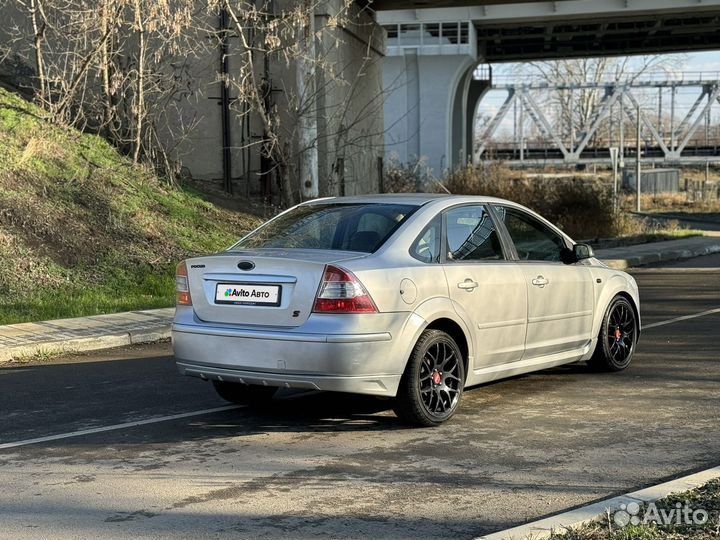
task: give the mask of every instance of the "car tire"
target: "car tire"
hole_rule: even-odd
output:
[[[624,370],[629,366],[634,353],[638,335],[638,323],[635,311],[628,299],[618,294],[610,303],[603,318],[597,344],[592,357],[588,362],[589,366],[597,370],[616,372]]]
[[[439,425],[451,418],[457,409],[463,390],[465,378],[465,372],[462,354],[458,346],[451,336],[441,330],[427,330],[422,333],[411,354],[399,386],[393,409],[401,420],[414,425],[428,427]]]
[[[278,388],[270,386],[250,385],[240,383],[212,380],[213,385],[218,394],[225,400],[236,404],[253,406],[268,403],[273,397]]]

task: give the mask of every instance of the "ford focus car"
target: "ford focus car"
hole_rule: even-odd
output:
[[[467,386],[583,360],[602,370],[621,371],[630,364],[640,332],[639,298],[636,282],[627,273],[609,268],[595,258],[590,246],[578,244],[542,217],[514,202],[486,197],[412,194],[318,199],[295,206],[259,227],[222,253],[185,260],[176,269],[177,307],[171,336],[179,372],[211,381],[222,398],[238,403],[263,403],[281,387],[356,393],[392,397],[396,414],[409,423],[425,426],[439,425],[453,415]]]

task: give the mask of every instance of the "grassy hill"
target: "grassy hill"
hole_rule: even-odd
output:
[[[224,210],[203,199],[201,195],[189,189],[169,188],[144,167],[134,165],[100,137],[49,124],[42,119],[42,111],[18,97],[0,88],[0,324],[169,306],[174,303],[174,268],[178,261],[189,255],[217,251],[228,246],[241,235],[259,224],[260,220],[252,215]]]

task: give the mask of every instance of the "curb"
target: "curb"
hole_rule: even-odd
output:
[[[50,355],[107,349],[136,344],[156,342],[170,337],[170,325],[161,326],[128,332],[88,337],[68,339],[14,347],[6,347],[0,348],[0,364],[10,362],[14,360],[41,355]]]
[[[662,252],[657,252],[648,254],[633,256],[621,259],[604,259],[600,257],[598,258],[609,267],[614,269],[623,270],[634,267],[647,265],[661,262],[665,262],[689,259],[695,257],[720,253],[720,242],[718,244],[691,249],[673,250]]]
[[[562,533],[568,529],[582,526],[601,519],[609,512],[611,513],[630,503],[648,503],[656,501],[665,497],[672,493],[684,492],[701,486],[715,479],[720,478],[720,466],[718,466],[670,481],[598,502],[566,512],[520,526],[474,538],[474,540],[522,540],[526,539],[543,540],[548,538],[557,532]]]

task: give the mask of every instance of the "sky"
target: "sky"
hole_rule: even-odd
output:
[[[694,53],[686,55],[687,59],[687,69],[691,71],[711,71],[720,72],[720,51],[710,51],[708,52]]]

